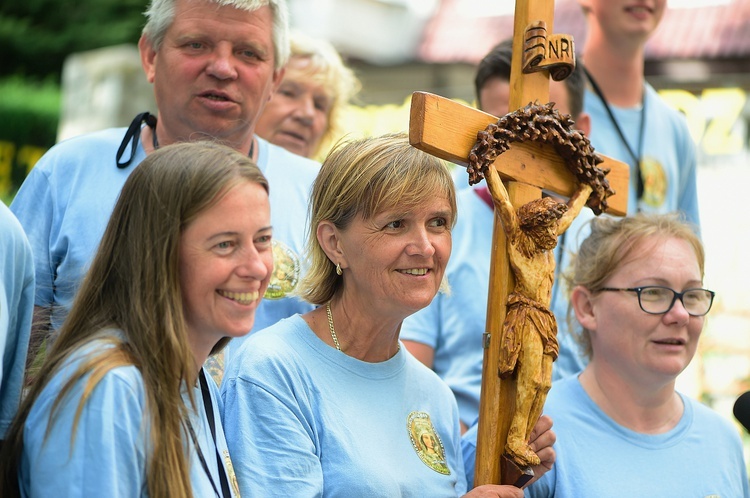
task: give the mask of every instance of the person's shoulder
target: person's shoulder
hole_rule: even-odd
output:
[[[109,368],[105,365],[98,367],[106,370],[97,374],[98,379],[90,397],[96,403],[106,399],[112,400],[139,399],[142,403],[145,399],[145,391],[143,378],[141,372],[135,365],[129,364]],[[44,394],[39,397],[50,396],[56,397],[62,388],[76,373],[81,366],[91,358],[106,354],[114,349],[120,338],[106,335],[99,335],[97,338],[83,345],[71,353],[54,375],[44,390]],[[71,386],[74,392],[82,392],[86,390],[93,371],[88,371]]]
[[[2,202],[0,202],[0,231],[3,235],[1,239],[2,247],[14,247],[22,251],[32,252],[24,230],[21,224],[11,210]]]
[[[92,161],[99,163],[109,159],[114,168],[116,161],[116,151],[125,134],[125,128],[110,128],[94,132],[71,137],[59,142],[49,149],[35,165],[34,170],[45,170],[53,167],[59,163],[77,163],[93,169]]]
[[[668,121],[674,126],[687,132],[687,120],[684,114],[674,107],[657,92],[658,91],[646,82],[646,104],[648,117],[653,120],[653,116],[658,116]]]
[[[693,398],[679,392],[679,394],[685,405],[690,407],[693,413],[693,417],[697,424],[712,426],[717,428],[721,427],[722,429],[738,435],[738,432],[732,422],[707,405]]]
[[[62,151],[68,151],[73,150],[77,151],[86,150],[91,146],[118,145],[122,142],[126,129],[124,128],[109,128],[71,137],[61,141],[54,145],[50,150],[50,152],[54,151],[58,153]],[[100,154],[102,150],[89,152]]]

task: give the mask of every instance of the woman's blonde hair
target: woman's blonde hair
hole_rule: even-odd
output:
[[[293,31],[290,36],[290,60],[299,59],[307,60],[308,64],[299,71],[311,81],[322,86],[332,100],[328,115],[328,125],[316,149],[312,151],[313,157],[317,157],[337,139],[345,134],[344,118],[346,110],[351,101],[361,88],[361,83],[351,69],[345,65],[341,57],[334,47],[327,41],[323,39],[310,37],[300,32]]]
[[[451,227],[456,221],[456,197],[454,183],[447,166],[443,161],[411,146],[405,134],[388,134],[383,136],[358,139],[337,144],[324,161],[313,185],[308,216],[310,222],[307,237],[307,255],[309,262],[309,269],[299,285],[298,292],[306,301],[319,305],[327,302],[334,296],[341,284],[341,280],[335,271],[335,267],[321,247],[316,236],[317,226],[323,221],[329,221],[342,230],[346,229],[357,216],[367,220],[384,211],[397,207],[406,212],[435,197],[447,197],[453,216]]]
[[[575,287],[579,285],[594,293],[600,291],[609,278],[617,271],[621,264],[631,256],[635,248],[642,242],[648,239],[658,239],[676,238],[687,241],[694,249],[702,280],[704,273],[705,254],[703,246],[697,234],[697,229],[689,224],[677,214],[649,214],[640,213],[621,219],[617,219],[605,216],[590,221],[591,234],[584,240],[572,261],[570,270],[563,275],[569,293]],[[569,304],[567,317],[570,331],[579,329],[575,336],[584,354],[590,358],[593,353],[591,343],[591,332],[577,324]]]
[[[179,248],[183,229],[236,185],[246,182],[258,183],[268,190],[266,178],[248,157],[222,145],[203,142],[168,145],[155,151],[136,167],[124,185],[90,269],[83,280],[69,315],[63,324],[34,385],[23,401],[8,433],[0,461],[0,496],[18,496],[18,466],[23,448],[24,424],[37,398],[68,358],[83,347],[102,337],[102,331],[115,328],[123,333],[125,340],[107,334],[106,339],[113,347],[97,348],[83,360],[74,374],[66,380],[52,407],[47,431],[71,429],[54,426],[59,407],[76,383],[84,382],[84,393],[79,402],[71,437],[74,438],[81,411],[98,382],[107,372],[118,367],[134,365],[139,371],[145,388],[151,451],[148,457],[146,489],[150,497],[192,497],[189,469],[183,438],[188,411],[181,394],[183,387],[194,385],[196,380],[195,359],[188,344],[179,273]],[[192,390],[188,390],[194,408]],[[93,191],[81,195],[97,195]]]

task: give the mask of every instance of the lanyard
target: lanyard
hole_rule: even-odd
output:
[[[153,145],[154,149],[158,149],[158,142],[156,136],[156,126],[157,118],[148,112],[144,112],[137,115],[130,124],[120,145],[117,152],[116,159],[117,167],[123,169],[129,166],[133,160],[140,139],[141,129],[141,125],[144,121],[152,130],[153,134]],[[126,160],[122,160],[122,156],[130,143],[130,157]]]
[[[215,492],[218,497],[229,498],[231,497],[228,480],[218,449],[216,441],[216,430],[212,403],[208,386],[203,369],[201,369],[199,377],[200,381],[204,407],[210,428],[212,438],[214,442],[215,451],[218,469],[220,477],[220,482],[222,493],[219,492],[201,449],[195,432],[189,419],[187,422],[187,427],[196,449],[199,459],[204,470],[210,481]]]
[[[120,145],[117,152],[116,159],[117,167],[123,169],[129,166],[132,162],[135,155],[138,144],[140,140],[141,126],[144,122],[152,129],[153,145],[154,150],[159,149],[159,143],[157,137],[156,130],[157,118],[148,112],[144,112],[137,115],[130,124]],[[255,140],[252,140],[248,155],[252,159],[254,151]],[[130,157],[124,161],[122,157],[129,144],[130,146]]]
[[[584,72],[590,83],[594,91],[602,102],[622,142],[625,146],[635,163],[635,172],[637,184],[637,199],[639,200],[643,197],[644,191],[644,185],[641,171],[641,167],[646,117],[646,88],[643,89],[642,105],[641,110],[638,149],[637,155],[628,142],[605,97],[601,89],[588,70],[584,67]]]

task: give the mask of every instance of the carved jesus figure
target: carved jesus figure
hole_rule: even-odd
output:
[[[539,458],[528,445],[532,429],[541,414],[546,396],[551,386],[551,366],[558,354],[557,327],[554,315],[549,308],[555,268],[553,253],[558,237],[567,229],[583,207],[592,191],[592,187],[581,183],[566,205],[548,197],[532,201],[515,210],[511,203],[504,185],[494,167],[490,167],[484,174],[507,239],[509,263],[515,278],[515,288],[508,298],[506,315],[501,337],[500,376],[504,378],[516,372],[517,376],[516,406],[507,438],[505,452],[520,467],[530,467],[540,464]]]

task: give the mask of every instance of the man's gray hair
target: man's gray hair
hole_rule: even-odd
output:
[[[217,6],[230,6],[240,10],[252,12],[266,5],[270,6],[273,18],[272,35],[274,46],[275,69],[280,69],[285,65],[288,59],[290,50],[289,45],[288,10],[285,0],[197,0],[217,4]],[[158,51],[162,44],[167,30],[172,23],[174,18],[176,0],[152,0],[144,14],[147,20],[142,33],[151,43],[154,50]]]

